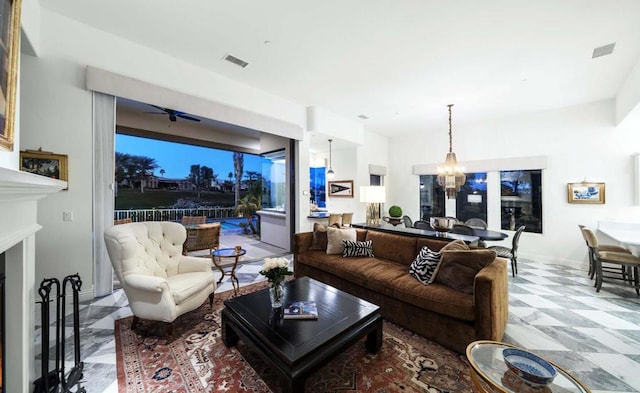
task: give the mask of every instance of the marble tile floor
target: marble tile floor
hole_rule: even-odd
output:
[[[515,278],[509,277],[509,293],[510,313],[504,341],[526,348],[555,362],[580,379],[595,393],[630,392],[640,392],[640,299],[631,288],[615,283],[606,282],[598,294],[584,271],[557,264],[544,264],[521,259],[519,263],[519,275]],[[85,366],[84,378],[88,381],[82,385],[90,392],[117,393],[115,346],[113,332],[114,320],[130,315],[127,300],[122,291],[118,290],[111,295],[81,304],[81,353]],[[238,270],[238,277],[242,286],[264,279],[259,274],[261,261],[241,265]],[[216,291],[220,292],[232,289],[228,275]],[[35,335],[36,349],[40,349],[41,329],[38,321]],[[66,335],[71,335],[71,321],[67,321]],[[71,354],[66,364],[67,369],[73,365]]]

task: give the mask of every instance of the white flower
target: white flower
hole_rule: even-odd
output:
[[[289,261],[285,258],[279,257],[281,258],[266,258],[264,259],[264,263],[262,267],[262,271],[266,272],[272,269],[277,268],[284,268],[288,267],[289,263]]]

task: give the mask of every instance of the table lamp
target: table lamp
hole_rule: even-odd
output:
[[[380,204],[386,202],[386,191],[384,186],[360,186],[360,201],[367,203],[366,218],[366,224],[370,226],[379,226]]]

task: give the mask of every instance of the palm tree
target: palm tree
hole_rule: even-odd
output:
[[[240,185],[242,176],[244,171],[243,162],[243,153],[235,152],[233,154],[233,160],[235,175],[235,205],[238,206],[240,201]]]
[[[164,169],[160,169],[159,174],[160,172],[161,177],[164,177],[165,172],[166,173]]]
[[[141,193],[145,192],[144,191],[144,186],[145,178],[151,175],[155,169],[159,166],[154,158],[143,156],[133,156],[132,161],[134,164],[135,170],[134,172],[136,176],[140,181],[140,185]]]
[[[116,182],[115,191],[115,196],[118,197],[118,185],[125,180],[128,176],[128,172],[129,172],[127,168],[131,165],[131,155],[124,153],[119,152],[115,152],[115,184]]]
[[[252,220],[255,213],[260,205],[260,197],[251,194],[247,194],[242,198],[240,200],[236,207],[236,212],[243,217],[247,219],[246,228],[250,228],[251,232],[256,235],[257,230],[253,224]]]

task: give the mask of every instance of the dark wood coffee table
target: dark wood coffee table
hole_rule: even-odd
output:
[[[376,352],[381,348],[383,325],[378,306],[308,277],[301,277],[285,284],[285,301],[304,300],[312,300],[316,302],[318,313],[318,320],[284,320],[271,309],[268,288],[225,301],[225,308],[222,312],[222,340],[227,347],[235,345],[239,338],[264,359],[285,381],[284,390],[288,392],[303,392],[307,376],[352,344],[366,335],[366,348],[371,352]]]

